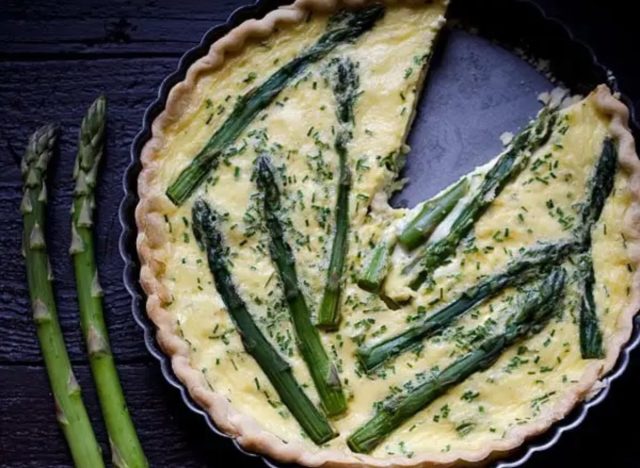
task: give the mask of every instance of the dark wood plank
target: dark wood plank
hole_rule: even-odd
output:
[[[98,190],[97,231],[101,234],[97,241],[97,253],[113,347],[117,356],[126,362],[149,358],[142,340],[142,333],[134,321],[130,309],[131,301],[122,281],[123,264],[118,249],[120,231],[118,208],[123,192],[121,179],[129,160],[129,148],[132,140],[141,125],[143,111],[155,95],[160,81],[177,67],[175,59],[150,59],[20,63],[0,62],[0,104],[0,219],[4,220],[0,234],[0,257],[3,265],[0,286],[0,299],[3,303],[0,336],[12,338],[0,340],[0,362],[38,363],[41,359],[28,308],[28,298],[22,260],[20,255],[21,219],[18,209],[21,196],[21,181],[18,162],[29,135],[37,126],[49,121],[59,122],[61,129],[60,152],[52,162],[49,178],[50,207],[47,234],[55,279],[59,311],[72,359],[84,359],[84,346],[78,329],[75,286],[68,251],[70,235],[69,212],[72,187],[72,169],[75,156],[78,126],[86,108],[98,94],[105,93],[109,99],[109,115],[107,152],[101,170]]]
[[[52,0],[29,2],[18,0],[9,0],[0,7],[0,56],[27,58],[41,54],[133,54],[148,53],[181,55],[184,51],[199,41],[202,35],[212,26],[225,21],[229,14],[242,3],[237,0],[224,0],[210,1],[188,0],[177,2],[169,0],[120,0],[108,2],[93,0],[82,2],[66,2],[63,9],[58,1]]]
[[[260,461],[241,455],[229,440],[218,437],[211,432],[202,418],[186,410],[176,390],[165,383],[156,365],[120,365],[119,370],[132,416],[151,466],[158,467],[193,467],[220,466],[220,460],[234,461],[244,467],[255,468],[264,466]],[[46,374],[43,368],[30,366],[0,366],[0,463],[3,468],[50,467],[70,467],[71,461],[65,442],[55,419],[54,407],[49,390]],[[108,453],[108,442],[102,422],[88,366],[82,365],[75,368],[92,422],[104,453]]]

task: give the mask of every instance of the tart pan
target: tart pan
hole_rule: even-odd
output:
[[[537,95],[558,85],[568,88],[572,93],[586,94],[599,83],[608,83],[612,90],[619,92],[615,78],[598,60],[586,45],[576,40],[562,23],[548,17],[534,4],[525,0],[453,0],[448,13],[449,22],[438,42],[428,78],[408,142],[412,149],[403,172],[411,175],[411,180],[391,201],[396,206],[411,206],[433,195],[465,173],[488,160],[502,148],[499,137],[505,129],[514,132],[534,116],[539,107]],[[155,326],[146,315],[144,294],[139,284],[139,262],[135,246],[137,231],[133,212],[138,202],[137,179],[141,169],[140,152],[151,135],[151,124],[164,108],[168,94],[173,86],[184,79],[187,69],[199,58],[206,55],[211,44],[245,20],[262,17],[268,12],[291,1],[260,0],[233,12],[226,22],[209,30],[198,45],[182,55],[177,70],[162,82],[156,99],[145,111],[141,129],[131,145],[131,160],[123,179],[125,193],[119,212],[121,225],[120,252],[125,262],[124,282],[132,298],[132,310],[135,320],[143,330],[146,347],[160,363],[163,376],[181,395],[187,408],[203,417],[212,431],[223,437],[229,437],[218,428],[205,411],[191,399],[185,386],[173,374],[170,360],[159,347],[155,339]],[[631,339],[622,350],[615,366],[603,380],[603,386],[593,398],[579,404],[564,418],[543,434],[533,438],[495,462],[495,468],[522,467],[534,453],[552,447],[564,432],[577,426],[585,419],[590,408],[604,400],[613,381],[626,370],[630,353],[640,342],[640,321],[636,318]],[[637,141],[640,134],[631,101],[621,93],[621,99],[631,111],[630,127]],[[284,466],[265,457],[261,457],[269,467]],[[234,441],[239,451],[249,456],[259,456],[243,449]]]

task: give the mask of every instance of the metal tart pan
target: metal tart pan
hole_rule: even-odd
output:
[[[631,110],[631,126],[636,140],[640,134],[631,101],[619,90],[615,78],[598,60],[588,46],[576,40],[562,23],[547,16],[534,4],[526,0],[453,0],[448,16],[449,23],[438,42],[428,78],[408,142],[412,148],[402,173],[411,175],[411,182],[391,200],[397,206],[410,206],[434,194],[463,174],[484,163],[501,149],[500,134],[506,130],[515,131],[526,123],[540,107],[536,96],[560,83],[574,93],[586,94],[598,84],[607,82]],[[124,196],[119,211],[121,225],[120,252],[125,262],[124,281],[132,299],[132,314],[144,333],[144,341],[150,353],[159,361],[163,375],[169,384],[178,390],[187,408],[203,417],[212,431],[222,437],[230,438],[218,428],[206,412],[191,399],[185,386],[173,375],[170,360],[157,345],[154,326],[145,313],[145,296],[139,284],[140,265],[135,246],[137,230],[133,213],[138,202],[137,179],[141,169],[140,152],[151,135],[151,124],[164,108],[169,92],[174,85],[184,79],[187,69],[198,59],[207,53],[211,44],[245,20],[262,17],[268,12],[291,1],[259,0],[233,12],[225,23],[211,28],[197,45],[183,55],[176,70],[162,82],[157,97],[145,111],[141,129],[131,144],[131,161],[123,177]],[[612,384],[627,368],[630,353],[640,342],[640,322],[636,319],[632,337],[622,351],[615,366],[603,380],[604,385],[595,397],[576,406],[569,415],[541,435],[530,439],[518,448],[493,462],[495,468],[522,467],[533,454],[555,445],[563,433],[576,427],[584,421],[590,409],[605,399]],[[247,452],[234,440],[239,451],[251,457],[261,457],[268,467],[285,466],[263,456]]]

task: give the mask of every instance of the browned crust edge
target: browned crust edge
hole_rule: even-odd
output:
[[[619,142],[619,161],[621,168],[629,174],[629,188],[634,199],[626,213],[623,226],[631,261],[636,267],[633,277],[630,302],[619,318],[617,332],[608,340],[605,360],[595,362],[588,367],[575,390],[546,411],[533,423],[518,427],[508,432],[505,438],[479,450],[454,451],[441,454],[431,454],[410,458],[398,456],[382,459],[360,454],[349,454],[333,449],[320,449],[314,452],[301,443],[285,443],[273,434],[264,430],[253,418],[235,410],[225,397],[211,390],[200,372],[189,365],[189,347],[178,333],[173,319],[163,305],[170,300],[168,291],[159,279],[164,267],[166,236],[163,213],[171,211],[172,204],[153,182],[158,165],[157,150],[163,145],[164,129],[177,120],[189,103],[189,96],[202,73],[221,67],[225,59],[225,54],[238,52],[248,40],[267,37],[278,26],[302,21],[310,11],[331,11],[343,6],[354,7],[369,3],[369,0],[296,0],[294,4],[272,11],[260,20],[248,20],[214,43],[206,56],[198,60],[188,69],[185,80],[174,86],[169,93],[165,109],[152,123],[152,138],[144,146],[141,155],[142,170],[138,179],[139,202],[135,212],[138,233],[136,245],[141,263],[140,282],[147,296],[146,308],[148,316],[157,327],[156,339],[164,351],[170,357],[174,373],[187,388],[192,398],[207,411],[219,428],[234,438],[246,449],[285,462],[313,466],[359,467],[364,466],[389,467],[436,467],[459,464],[469,465],[480,464],[518,447],[528,438],[541,433],[563,417],[579,402],[587,398],[599,384],[599,379],[614,366],[622,348],[631,336],[634,316],[640,308],[640,162],[636,154],[634,141],[628,127],[628,108],[612,95],[606,85],[600,85],[595,92],[595,103],[601,111],[611,116],[610,132]]]

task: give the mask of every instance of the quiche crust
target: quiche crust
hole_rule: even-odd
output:
[[[602,385],[600,379],[614,366],[622,347],[630,339],[634,316],[640,308],[640,163],[628,125],[629,113],[625,105],[616,98],[605,85],[600,85],[594,93],[596,107],[611,118],[609,133],[617,139],[620,168],[628,174],[632,201],[622,221],[627,243],[627,250],[634,269],[628,305],[618,319],[617,332],[607,340],[606,358],[590,364],[573,392],[568,393],[554,405],[545,408],[534,421],[509,430],[503,439],[487,445],[481,450],[454,450],[436,455],[417,454],[413,457],[395,455],[384,459],[332,449],[321,448],[312,454],[303,444],[295,442],[286,443],[270,432],[264,430],[254,418],[235,409],[224,396],[211,390],[201,372],[190,366],[189,347],[181,336],[172,316],[165,307],[171,300],[169,292],[159,279],[164,271],[169,237],[163,215],[172,209],[172,204],[161,189],[154,183],[159,166],[158,149],[162,147],[166,128],[176,121],[189,105],[192,92],[202,73],[223,67],[225,56],[241,51],[248,41],[267,37],[280,25],[300,23],[313,11],[333,11],[341,7],[357,7],[371,2],[367,0],[298,0],[291,5],[279,8],[259,20],[246,21],[213,44],[208,54],[194,63],[187,72],[186,78],[171,89],[165,108],[152,124],[152,136],[141,152],[142,169],[138,181],[139,202],[135,214],[138,229],[137,248],[141,264],[140,281],[147,296],[146,306],[147,314],[157,328],[157,341],[170,358],[174,374],[184,383],[193,399],[206,410],[219,428],[237,440],[244,448],[284,462],[313,466],[353,467],[358,466],[389,466],[416,467],[482,464],[518,447],[528,438],[541,433],[568,414],[577,403],[592,396]]]

